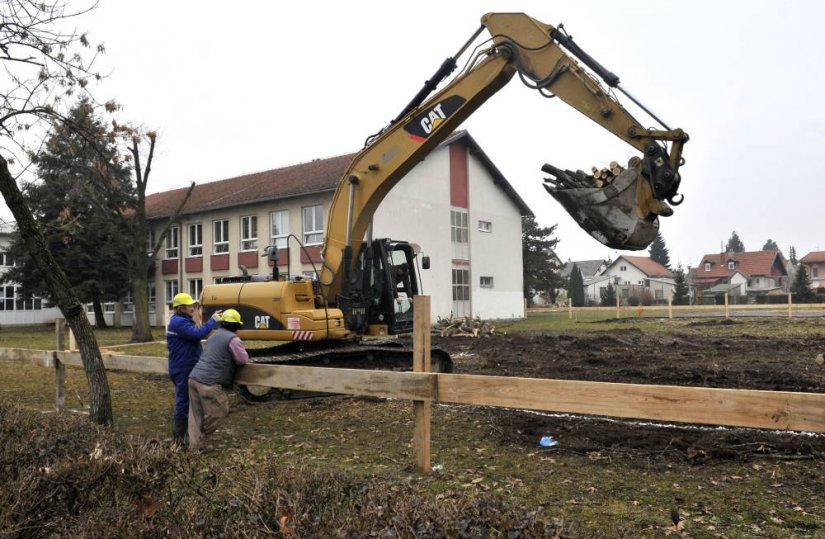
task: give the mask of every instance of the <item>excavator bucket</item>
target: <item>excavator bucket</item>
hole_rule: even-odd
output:
[[[601,243],[612,248],[626,250],[642,250],[648,247],[655,237],[659,228],[658,216],[670,216],[674,212],[666,203],[655,198],[649,180],[641,174],[642,160],[634,156],[626,169],[616,166],[610,171],[594,171],[592,176],[580,171],[561,170],[547,164],[542,167],[542,171],[551,174],[552,178],[545,179],[544,187],[566,210],[581,227]]]

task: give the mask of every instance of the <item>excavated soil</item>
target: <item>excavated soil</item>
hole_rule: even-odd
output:
[[[456,373],[613,382],[825,393],[825,368],[815,363],[815,356],[825,350],[825,338],[818,335],[799,337],[772,337],[748,334],[719,336],[703,335],[692,332],[648,333],[635,327],[597,332],[528,332],[494,336],[487,338],[433,337],[433,345],[448,351],[454,359]],[[490,408],[485,410],[493,430],[503,442],[537,446],[540,437],[552,436],[559,441],[558,449],[598,456],[674,456],[700,462],[716,459],[771,458],[804,459],[825,457],[825,435],[691,425],[663,425],[655,423],[539,413]],[[693,324],[720,324],[714,321]]]

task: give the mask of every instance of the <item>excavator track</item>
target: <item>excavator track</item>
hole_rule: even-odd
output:
[[[412,369],[413,351],[411,347],[394,340],[374,340],[362,342],[302,342],[296,341],[278,346],[254,349],[248,349],[251,363],[264,364],[344,368],[353,369],[407,371]],[[328,394],[259,386],[237,385],[236,390],[245,399],[254,402],[315,397]],[[434,347],[431,351],[431,364],[432,372],[453,372],[453,363],[448,353]]]

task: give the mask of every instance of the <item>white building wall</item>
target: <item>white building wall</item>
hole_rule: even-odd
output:
[[[449,317],[452,307],[452,256],[450,234],[450,197],[449,148],[439,147],[420,163],[391,190],[374,215],[373,224],[373,238],[385,237],[417,243],[421,248],[421,255],[430,256],[431,269],[421,271],[423,294],[431,297],[431,315],[434,322],[439,317]]]
[[[470,154],[468,158],[469,194],[469,223],[471,274],[471,303],[473,315],[486,319],[524,318],[522,244],[522,226],[520,210],[503,190],[495,184],[488,170]],[[493,277],[493,288],[481,288],[481,277]],[[479,221],[491,222],[491,232],[480,230]]]

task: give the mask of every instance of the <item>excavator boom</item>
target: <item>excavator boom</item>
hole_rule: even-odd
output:
[[[341,293],[344,279],[340,274],[353,264],[376,209],[395,184],[489,98],[504,86],[517,74],[526,85],[550,97],[557,97],[641,152],[642,158],[628,165],[619,181],[599,186],[592,176],[570,181],[571,176],[547,179],[545,187],[583,228],[602,243],[618,249],[644,249],[653,239],[658,229],[658,216],[671,216],[672,210],[667,203],[678,204],[679,168],[683,163],[681,152],[688,136],[680,129],[653,130],[644,128],[594,76],[583,68],[561,45],[572,51],[614,85],[618,87],[618,78],[589,57],[563,31],[520,13],[491,13],[481,17],[482,26],[461,49],[458,57],[485,28],[490,34],[489,46],[475,55],[466,68],[435,94],[429,95],[457,64],[454,58],[448,58],[424,87],[390,124],[369,140],[341,178],[330,208],[323,254],[324,264],[320,279],[324,296],[333,303]],[[554,167],[548,165],[543,170],[553,175]]]

